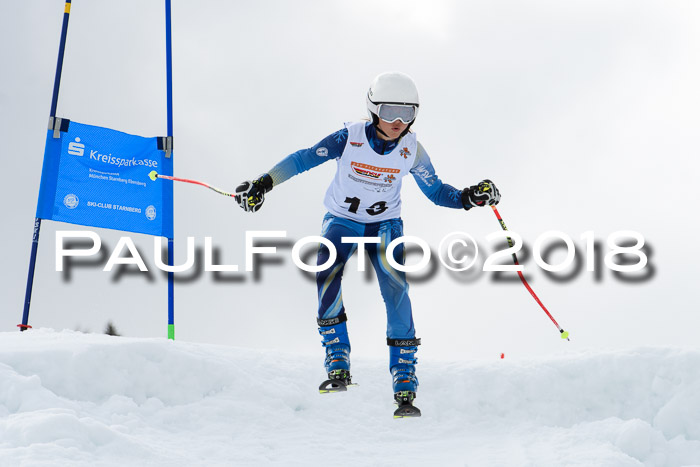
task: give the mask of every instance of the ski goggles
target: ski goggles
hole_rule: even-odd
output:
[[[417,105],[410,105],[390,104],[380,103],[377,107],[377,114],[380,119],[388,123],[392,123],[398,120],[405,124],[411,123],[415,119],[417,112]]]

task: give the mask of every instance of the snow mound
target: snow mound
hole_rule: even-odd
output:
[[[420,360],[420,385],[418,404],[425,415],[419,419],[394,420],[389,376],[384,359],[354,359],[353,376],[361,385],[344,394],[318,395],[317,387],[322,377],[321,358],[154,339],[135,339],[83,334],[69,331],[34,330],[23,333],[0,333],[0,466],[34,465],[137,465],[162,466],[208,465],[433,465],[486,466],[667,466],[700,465],[700,351],[674,348],[646,348],[516,362],[444,362]]]

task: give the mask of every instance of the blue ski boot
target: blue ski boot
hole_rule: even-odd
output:
[[[417,362],[416,354],[418,345],[420,345],[420,339],[394,339],[388,338],[387,342],[390,347],[390,369],[393,379],[394,399],[398,407],[394,413],[394,418],[417,417],[421,416],[420,410],[413,405],[419,383],[416,375],[415,366]]]
[[[326,393],[346,391],[348,386],[352,384],[350,370],[350,347],[346,324],[347,315],[343,314],[335,318],[327,319],[318,319],[319,331],[322,337],[322,344],[325,348],[326,354],[324,365],[328,375],[328,379],[319,386],[320,393]]]

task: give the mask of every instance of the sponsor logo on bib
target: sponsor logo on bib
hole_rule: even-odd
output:
[[[392,179],[396,179],[392,174],[400,173],[399,169],[379,167],[360,163],[352,161],[351,164],[352,169],[355,174],[363,177],[375,180],[381,179],[388,176]]]

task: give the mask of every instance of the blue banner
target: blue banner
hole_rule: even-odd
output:
[[[161,180],[152,181],[149,177],[151,171],[172,176],[172,158],[166,156],[166,151],[158,149],[158,137],[147,138],[136,136],[105,128],[70,122],[66,131],[48,130],[36,217],[81,225],[105,228],[173,238],[173,207],[172,182]]]

